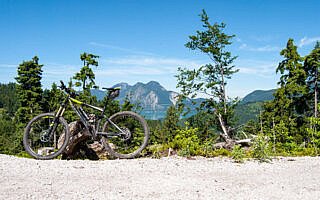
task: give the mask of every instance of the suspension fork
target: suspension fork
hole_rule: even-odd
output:
[[[60,115],[61,117],[64,113],[66,108],[66,104],[64,103],[62,103],[59,108],[52,122],[50,123],[49,128],[47,135],[50,139],[52,136],[52,134],[56,129],[58,125],[59,124],[55,122],[58,122]],[[56,140],[56,138],[53,139]],[[54,136],[55,138],[55,135]]]

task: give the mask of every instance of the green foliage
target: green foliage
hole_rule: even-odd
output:
[[[0,109],[0,153],[9,154],[15,154],[20,152],[23,151],[22,140],[23,131],[23,127],[19,127],[22,125],[16,123],[14,119],[3,109]]]
[[[197,135],[200,140],[203,141],[207,141],[215,139],[218,137],[217,130],[218,129],[215,122],[215,116],[204,111],[200,111],[195,115],[194,115],[187,119],[187,120],[191,126],[198,129]]]
[[[211,152],[210,155],[212,157],[216,157],[220,156],[229,157],[231,156],[231,152],[229,150],[222,148],[221,149],[217,149]]]
[[[6,110],[10,116],[14,116],[15,113],[18,108],[18,103],[16,91],[16,83],[2,84],[0,82],[0,108],[2,108]]]
[[[269,102],[264,105],[264,111],[260,120],[263,120],[264,129],[274,130],[268,133],[276,134],[269,137],[276,137],[276,142],[286,143],[290,142],[301,143],[306,139],[306,135],[304,131],[305,127],[305,117],[308,107],[305,100],[307,94],[306,79],[306,73],[302,64],[303,58],[299,55],[292,39],[289,39],[286,48],[282,50],[280,54],[284,57],[283,61],[279,63],[277,70],[281,75],[280,80],[277,84],[281,87],[274,92],[274,100]]]
[[[305,57],[304,68],[305,70],[307,75],[306,80],[306,82],[308,90],[308,94],[306,98],[307,101],[312,105],[313,105],[314,111],[309,113],[313,113],[313,116],[318,116],[318,111],[317,107],[319,100],[320,95],[319,94],[319,85],[320,79],[319,75],[320,65],[320,43],[318,40],[315,46],[315,47],[309,55]]]
[[[177,150],[178,150],[178,155],[183,156],[194,156],[199,151],[200,147],[200,142],[196,134],[198,130],[197,128],[189,128],[188,125],[190,124],[186,123],[186,127],[183,129],[178,130],[176,135],[173,141],[172,142],[172,147]]]
[[[175,137],[179,128],[179,124],[178,126],[179,120],[179,115],[178,111],[174,106],[170,106],[167,111],[166,117],[165,118],[163,122],[163,126],[162,129],[164,136],[164,142],[171,142]]]
[[[311,145],[314,149],[316,154],[320,153],[318,149],[320,148],[320,120],[319,118],[311,117],[309,119],[310,124],[310,128],[307,128],[306,130],[311,141]]]
[[[263,109],[263,106],[264,102],[249,102],[251,103],[241,104],[237,105],[235,108],[235,116],[238,125],[240,125],[244,124],[249,121],[252,120],[257,122],[259,118],[260,113]]]
[[[41,104],[44,112],[52,112],[56,111],[59,107],[61,102],[65,99],[65,96],[61,90],[57,87],[56,83],[53,83],[50,90],[47,89],[43,92]]]
[[[271,156],[270,158],[271,152],[270,147],[268,141],[269,140],[268,137],[262,134],[258,134],[256,138],[254,139],[252,147],[252,157],[257,159],[261,162],[267,162],[271,161]]]
[[[206,111],[206,112],[216,116],[220,120],[215,120],[216,127],[219,127],[224,134],[223,135],[227,140],[230,136],[230,125],[232,125],[233,111],[236,101],[228,99],[226,92],[227,79],[231,79],[231,75],[239,71],[234,69],[233,63],[236,57],[232,56],[230,52],[225,49],[231,44],[231,40],[235,35],[228,35],[224,33],[225,23],[220,24],[216,23],[212,25],[209,21],[209,18],[204,9],[201,15],[204,31],[197,31],[195,35],[189,36],[190,41],[185,46],[192,50],[197,50],[207,55],[212,62],[197,69],[190,70],[186,68],[178,68],[179,75],[177,75],[178,83],[177,85],[181,90],[183,97],[189,96],[193,98],[200,94],[205,94],[209,97],[202,103],[201,108]]]
[[[42,72],[42,65],[38,64],[39,59],[36,55],[31,61],[25,61],[19,65],[18,70],[18,75],[16,78],[18,84],[16,89],[20,106],[16,114],[17,118],[20,122],[25,123],[33,117],[41,112],[41,108],[39,104],[42,98],[41,78]]]
[[[243,163],[244,162],[245,154],[244,150],[243,149],[240,145],[235,145],[232,150],[231,155],[235,162],[239,163]]]
[[[156,144],[160,144],[164,143],[164,135],[162,129],[162,124],[160,120],[147,120],[148,126],[150,130],[150,135],[148,143],[149,145]]]
[[[168,152],[170,148],[169,144],[155,144],[151,145],[148,145],[145,151],[145,152],[149,152],[147,153],[146,154],[146,155],[151,154],[152,158],[157,158],[157,159],[168,155]]]
[[[82,87],[83,94],[84,93],[90,93],[90,89],[96,87],[95,82],[95,75],[91,67],[92,66],[98,66],[98,63],[96,59],[100,57],[99,56],[91,54],[84,53],[80,55],[81,62],[82,60],[83,62],[83,66],[80,71],[81,72],[77,72],[73,78],[75,81],[76,79],[75,86],[78,87]]]

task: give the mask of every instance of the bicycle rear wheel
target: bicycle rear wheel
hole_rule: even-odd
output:
[[[54,113],[43,113],[33,118],[28,124],[25,130],[23,141],[24,147],[28,154],[37,159],[45,160],[54,158],[60,155],[65,149],[68,143],[69,139],[69,130],[68,125],[64,118],[60,117],[55,123],[54,120],[55,116]]]
[[[139,115],[133,112],[129,111],[122,111],[124,112],[119,112],[111,116],[110,119],[111,122],[107,121],[104,125],[103,130],[108,136],[101,139],[107,151],[113,156],[117,158],[133,158],[139,155],[146,146],[149,138],[149,130],[146,121]]]

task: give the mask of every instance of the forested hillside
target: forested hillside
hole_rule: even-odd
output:
[[[18,101],[16,91],[16,83],[2,84],[0,82],[0,110],[1,108],[3,109],[11,116],[13,116],[16,111],[18,107]]]

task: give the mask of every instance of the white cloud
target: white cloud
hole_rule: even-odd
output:
[[[65,75],[69,75],[73,76],[76,72],[80,70],[80,67],[75,66],[73,65],[63,64],[51,63],[47,63],[49,64],[45,64],[43,68],[43,74],[53,76]]]
[[[142,51],[131,49],[121,47],[107,44],[100,43],[94,42],[89,42],[89,45],[97,47],[105,48],[119,51],[133,54],[144,55],[154,55],[153,53]]]
[[[96,70],[99,74],[112,75],[130,75],[128,74],[137,75],[162,75],[177,74],[177,68],[180,67],[195,68],[200,66],[202,62],[191,60],[185,59],[169,58],[149,56],[130,56],[128,57],[122,57],[118,58],[106,59],[101,61],[101,66],[105,67],[100,67]]]
[[[242,74],[253,75],[263,77],[270,77],[275,75],[276,68],[278,64],[275,60],[275,62],[271,61],[253,60],[241,60],[236,63],[237,68],[241,70],[238,72]]]
[[[301,39],[298,46],[301,47],[315,43],[316,41],[320,41],[320,36],[318,37],[313,37],[311,38],[305,37]]]
[[[16,68],[20,65],[17,64],[0,64],[0,68]]]
[[[268,45],[260,47],[255,47],[249,46],[245,43],[242,43],[240,47],[239,48],[239,49],[247,51],[262,52],[273,52],[280,51],[281,48],[280,47]]]
[[[279,38],[279,36],[277,35],[257,35],[249,37],[255,41],[260,42],[269,42],[274,41],[274,40]]]

